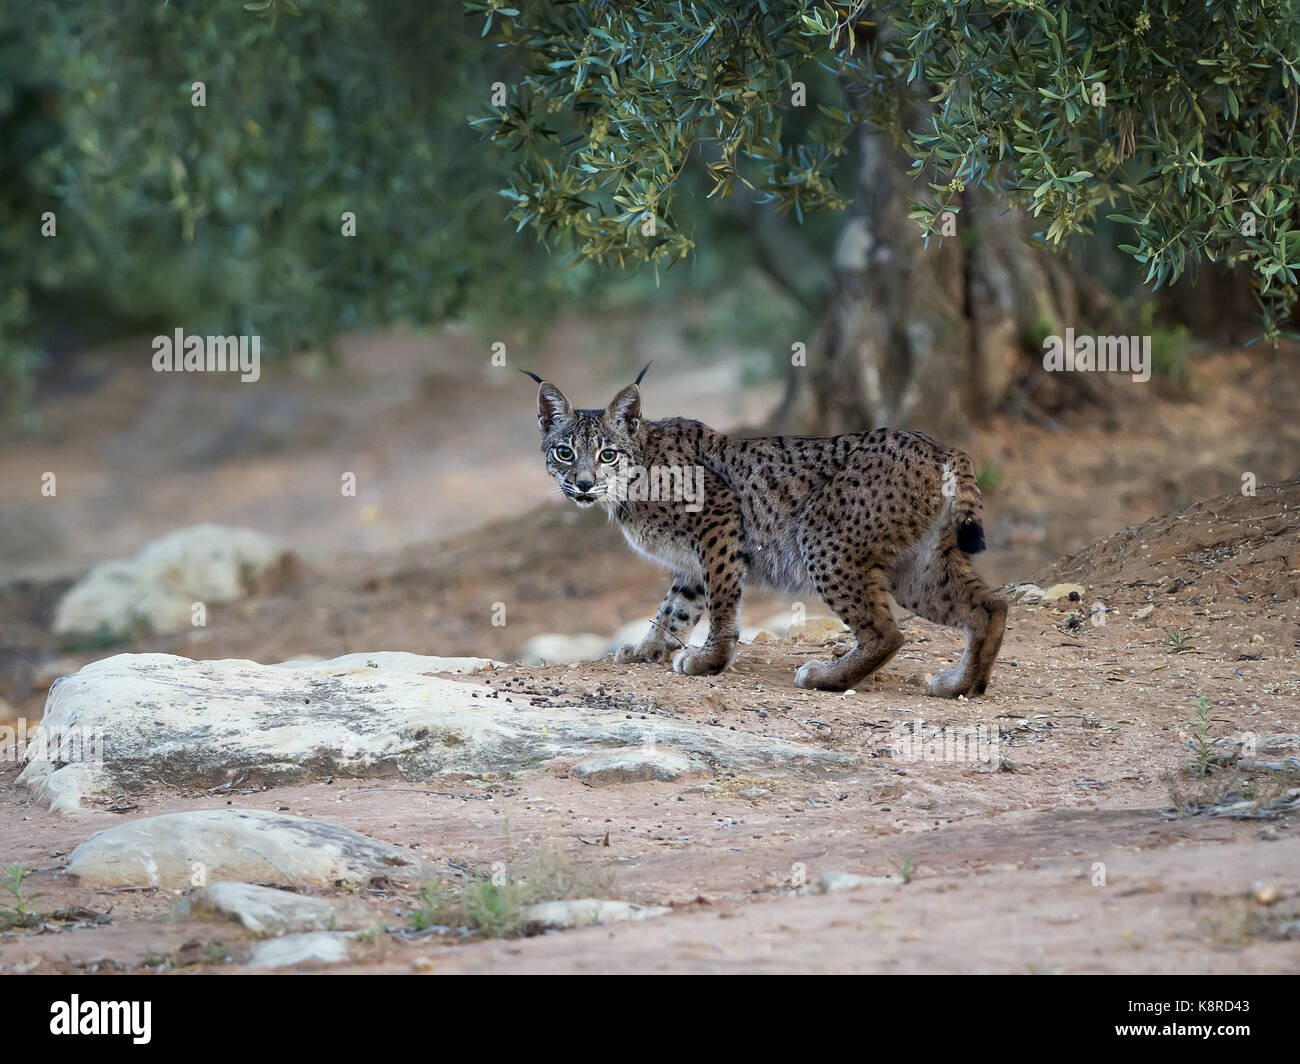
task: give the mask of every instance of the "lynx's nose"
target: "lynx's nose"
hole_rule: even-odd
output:
[[[595,481],[590,475],[585,473],[579,475],[574,482],[578,490],[584,493],[589,492],[594,485]]]

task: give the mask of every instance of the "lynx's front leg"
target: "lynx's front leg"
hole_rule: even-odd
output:
[[[704,584],[699,578],[679,573],[674,579],[645,637],[639,645],[624,645],[615,653],[615,660],[620,663],[639,662],[659,662],[668,651],[685,647],[686,642],[704,610],[706,602]]]
[[[673,657],[673,670],[679,674],[706,675],[721,672],[732,662],[738,644],[740,609],[747,564],[741,544],[741,522],[734,496],[719,502],[705,512],[699,536],[698,552],[703,573],[707,607],[710,619],[709,633],[703,648],[683,648]]]

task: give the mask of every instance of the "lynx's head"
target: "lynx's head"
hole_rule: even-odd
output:
[[[640,398],[638,386],[648,365],[633,383],[622,389],[604,410],[575,410],[559,388],[533,374],[527,374],[538,381],[538,420],[547,472],[555,478],[561,491],[583,510],[599,502],[613,505],[620,498],[620,476],[627,477],[629,468],[640,464],[643,433]]]

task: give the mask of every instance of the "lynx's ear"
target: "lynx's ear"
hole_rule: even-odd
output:
[[[542,433],[546,434],[558,423],[571,419],[573,412],[571,405],[563,393],[553,384],[543,381],[540,385],[537,396],[538,412],[538,423]]]
[[[612,423],[620,423],[630,430],[634,430],[638,427],[641,416],[641,403],[639,391],[636,385],[632,384],[624,388],[616,395],[607,408],[605,414],[606,419]]]

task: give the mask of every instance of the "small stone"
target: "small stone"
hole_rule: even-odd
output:
[[[854,874],[841,871],[830,871],[822,874],[814,885],[814,891],[818,893],[827,893],[856,889],[866,886],[903,884],[902,876],[873,877]]]
[[[255,948],[248,961],[250,967],[286,967],[307,964],[319,964],[338,963],[347,960],[351,933],[336,933],[323,931],[288,935],[263,942]]]
[[[832,639],[848,631],[847,626],[837,619],[828,617],[812,617],[807,619],[801,624],[795,624],[790,627],[789,638],[813,641]]]
[[[298,894],[284,890],[237,882],[219,882],[199,889],[178,903],[175,911],[178,916],[222,919],[237,922],[255,934],[268,935],[329,930],[361,926],[365,917],[358,912],[322,899]]]
[[[1257,881],[1254,885],[1254,894],[1257,901],[1261,904],[1266,905],[1270,905],[1277,901],[1278,897],[1278,890],[1275,884],[1267,884]]]
[[[669,913],[672,909],[660,906],[638,905],[622,901],[602,899],[578,899],[573,900],[545,902],[526,907],[522,914],[527,925],[542,929],[565,929],[619,921],[645,919]]]

